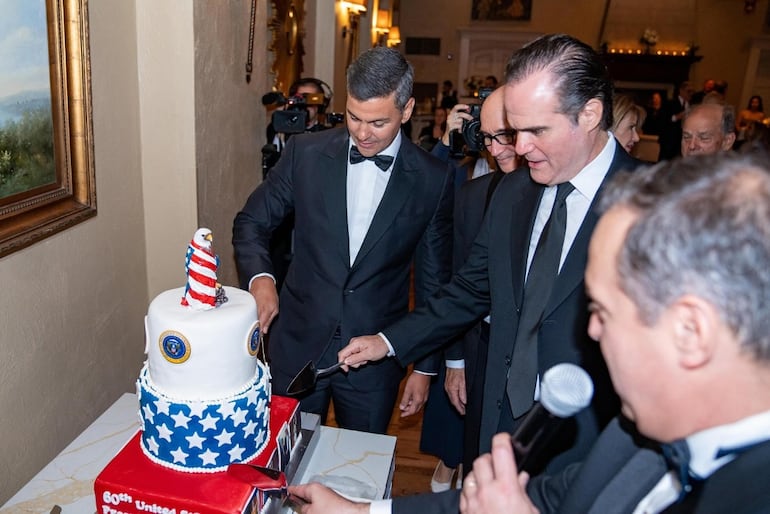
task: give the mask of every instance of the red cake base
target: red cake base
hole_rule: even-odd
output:
[[[262,492],[224,472],[212,473],[187,473],[175,471],[152,462],[144,454],[140,446],[140,435],[138,431],[97,477],[94,488],[96,501],[97,514],[147,513],[160,514],[235,514],[260,512],[267,500]],[[300,434],[298,401],[273,395],[270,407],[270,437],[267,447],[248,463],[275,469],[284,469]]]

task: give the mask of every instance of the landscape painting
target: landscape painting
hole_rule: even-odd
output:
[[[56,171],[54,157],[54,142],[49,71],[49,48],[47,36],[46,5],[44,0],[3,0],[3,14],[0,18],[0,200],[30,191],[56,182]]]
[[[88,0],[2,0],[0,12],[0,259],[97,215],[93,136],[93,122],[90,80],[90,53],[88,33]]]

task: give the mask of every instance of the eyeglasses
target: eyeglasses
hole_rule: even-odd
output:
[[[512,130],[507,131],[502,131],[494,134],[490,134],[483,132],[479,133],[480,137],[485,147],[490,147],[492,144],[492,140],[496,141],[500,145],[511,145],[515,143],[515,139],[516,133]]]

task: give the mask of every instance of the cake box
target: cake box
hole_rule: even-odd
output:
[[[153,462],[145,456],[140,446],[140,434],[139,430],[96,478],[94,487],[97,514],[248,514],[266,512],[270,498],[264,493],[230,475],[225,471],[212,473],[189,473],[176,471]],[[247,463],[274,469],[284,470],[300,437],[300,418],[297,400],[273,395],[270,406],[270,431],[268,445],[259,455]]]

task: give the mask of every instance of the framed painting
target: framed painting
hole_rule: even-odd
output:
[[[532,0],[472,0],[472,8],[471,19],[475,21],[496,21],[519,20],[531,20],[531,6]]]
[[[96,206],[87,14],[87,0],[5,0],[0,28],[0,85],[0,258],[96,215]]]

